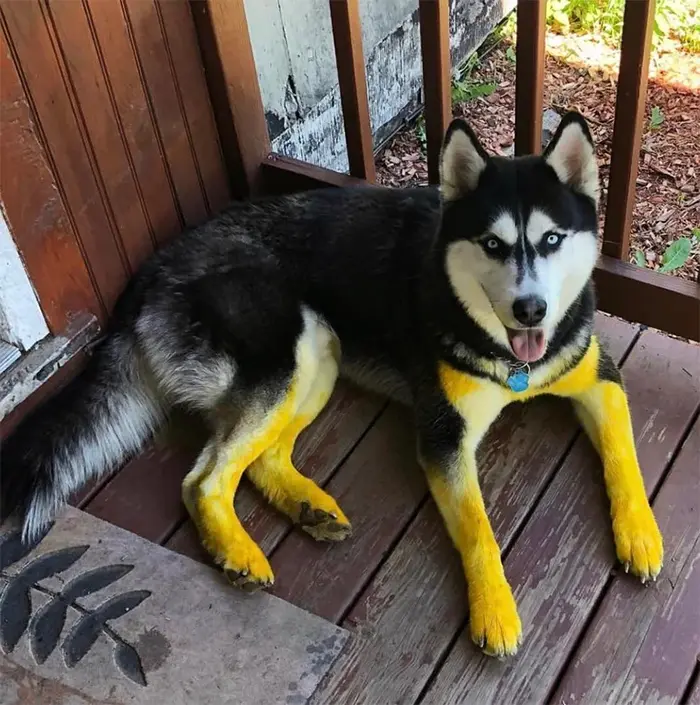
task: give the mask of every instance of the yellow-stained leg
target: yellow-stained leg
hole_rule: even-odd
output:
[[[329,345],[319,362],[318,370],[312,386],[291,422],[282,432],[277,442],[263,452],[247,471],[248,476],[273,505],[286,514],[317,540],[340,541],[351,534],[350,522],[333,498],[295,468],[292,461],[292,455],[295,443],[299,435],[317,416],[326,405],[332,393],[338,374],[338,351],[334,339],[329,339]]]
[[[184,481],[182,490],[183,500],[199,532],[204,545],[235,585],[251,590],[271,585],[274,579],[272,571],[266,557],[244,529],[234,510],[234,496],[244,471],[268,449],[276,444],[284,430],[292,423],[313,385],[319,369],[321,343],[328,337],[328,331],[311,312],[304,312],[305,327],[297,342],[295,354],[295,368],[290,372],[286,382],[270,383],[257,389],[242,392],[235,423],[226,422],[222,408],[221,418],[215,421],[215,432]],[[277,397],[269,398],[275,392]]]
[[[644,581],[655,579],[661,569],[663,561],[663,546],[662,537],[648,500],[637,458],[631,421],[626,394],[621,384],[616,381],[599,380],[587,390],[574,396],[579,417],[603,461],[605,484],[610,501],[613,530],[618,557],[625,567]]]
[[[467,582],[471,637],[488,655],[503,656],[514,654],[521,642],[522,628],[512,592],[505,576],[499,548],[487,516],[477,477],[476,451],[483,435],[509,400],[507,393],[488,380],[479,380],[443,366],[440,377],[441,388],[450,406],[434,399],[423,402],[432,410],[427,419],[419,424],[421,462],[426,472],[430,488],[453,542],[460,553]]]
[[[253,409],[247,410],[234,429],[227,434],[219,428],[203,450],[193,469],[183,481],[183,500],[198,529],[203,545],[236,586],[251,590],[272,585],[274,577],[266,557],[244,529],[234,510],[233,500],[241,478],[247,466],[275,440],[294,415],[294,389],[290,389],[281,402],[266,413]]]
[[[436,501],[449,533],[461,556],[467,583],[471,634],[473,641],[489,655],[500,656],[513,655],[521,642],[522,628],[515,601],[510,587],[505,576],[499,548],[489,522],[476,476],[476,466],[473,460],[462,459],[465,464],[460,483],[449,482],[442,470],[427,468],[427,475],[432,494]]]

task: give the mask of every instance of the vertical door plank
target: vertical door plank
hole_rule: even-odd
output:
[[[83,257],[81,246],[54,175],[49,157],[44,149],[42,136],[33,114],[31,105],[22,85],[4,33],[0,37],[0,165],[0,191],[5,216],[40,302],[42,310],[52,333],[59,334],[67,327],[72,312],[87,311],[103,319],[105,312]]]
[[[82,247],[88,267],[105,310],[110,309],[126,282],[129,271],[129,264],[114,222],[110,217],[96,177],[96,163],[80,111],[80,106],[69,76],[51,20],[40,2],[5,2],[1,8],[6,32],[15,55],[40,134],[66,208]]]
[[[203,186],[198,175],[198,168],[190,130],[185,118],[184,109],[177,89],[172,64],[171,47],[166,44],[161,24],[159,7],[154,0],[123,0],[124,9],[128,19],[140,67],[143,73],[148,94],[155,117],[159,138],[185,226],[199,225],[207,219],[208,211]]]

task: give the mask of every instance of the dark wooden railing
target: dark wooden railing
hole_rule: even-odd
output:
[[[192,2],[211,94],[234,193],[241,196],[258,193],[283,193],[323,186],[351,186],[374,180],[371,130],[357,0],[329,0],[351,175],[341,174],[271,153],[242,0],[197,0]],[[654,0],[633,0],[626,3],[610,177],[602,253],[595,275],[601,310],[685,337],[700,340],[700,284],[636,267],[627,261],[638,162],[643,125]],[[437,184],[441,141],[451,116],[448,0],[418,0],[420,14],[429,181]],[[540,151],[544,72],[545,0],[519,0],[517,14],[518,25],[516,91],[516,154],[524,154]]]

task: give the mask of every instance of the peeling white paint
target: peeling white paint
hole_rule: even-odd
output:
[[[347,171],[347,157],[339,97],[338,80],[329,11],[327,0],[261,0],[260,4],[247,0],[248,18],[264,103],[274,151],[331,169]],[[360,7],[371,121],[375,145],[389,136],[400,123],[420,106],[422,87],[422,67],[417,3],[413,0],[362,0]],[[515,0],[450,0],[450,44],[453,66],[457,66],[472,53],[500,19],[515,6]]]
[[[38,301],[10,232],[0,202],[0,338],[26,351],[40,340],[50,334]]]

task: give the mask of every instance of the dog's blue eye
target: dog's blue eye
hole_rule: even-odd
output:
[[[554,246],[558,244],[560,240],[560,236],[554,233],[551,233],[547,238],[547,244],[551,246]]]
[[[495,238],[491,238],[486,241],[486,247],[491,250],[496,250],[499,246],[499,241]]]

